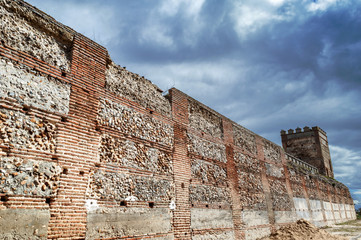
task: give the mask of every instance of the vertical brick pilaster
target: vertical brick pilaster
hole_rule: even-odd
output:
[[[48,238],[53,239],[65,238],[68,239],[84,239],[86,232],[86,220],[85,195],[90,171],[97,160],[97,152],[99,139],[99,135],[95,130],[95,122],[97,114],[99,102],[99,94],[104,87],[107,53],[105,49],[92,41],[80,35],[76,35],[74,40],[73,47],[71,69],[71,91],[68,117],[58,126],[57,147],[56,153],[58,157],[58,161],[64,170],[60,180],[61,184],[57,195],[50,204],[50,210],[51,216],[49,225]]]
[[[333,202],[331,193],[330,189],[330,185],[327,186],[327,187],[329,202],[331,206],[331,208],[334,224],[336,221],[333,205]]]
[[[321,203],[321,209],[323,217],[323,220],[324,224],[327,224],[326,214],[325,211],[322,198],[321,195],[321,191],[319,186],[319,182],[318,180],[314,181],[316,182],[317,190],[317,196]]]
[[[285,152],[283,151],[281,151],[281,160],[283,167],[285,175],[286,186],[287,192],[289,196],[290,200],[291,198],[292,209],[295,209],[295,207],[293,199],[293,194],[292,187],[290,179],[290,174],[288,170],[287,164],[287,160],[285,156]]]
[[[312,218],[311,204],[310,203],[308,191],[306,185],[306,181],[304,177],[302,177],[302,185],[304,193],[304,195],[306,200],[308,211],[310,218]]]
[[[173,215],[174,233],[175,239],[180,239],[184,240],[191,239],[191,215],[189,199],[189,189],[191,174],[190,160],[188,156],[187,141],[188,112],[188,101],[186,95],[175,89],[171,89],[170,92],[172,107],[172,115],[174,122],[174,150],[173,154],[174,174],[175,191],[176,199],[176,208]]]
[[[272,231],[276,230],[275,229],[274,227],[275,221],[275,214],[273,208],[271,193],[266,173],[266,167],[264,163],[265,158],[264,156],[264,152],[263,139],[259,136],[257,134],[256,138],[257,150],[257,158],[262,164],[261,163],[262,168],[261,175],[262,183],[264,191],[266,201],[267,209],[269,220],[269,222],[272,226]]]
[[[234,160],[233,137],[233,130],[232,123],[227,119],[223,118],[224,142],[226,147],[227,169],[227,173],[230,192],[231,199],[232,203],[232,214],[234,227],[235,239],[245,239],[244,233],[240,230],[243,228],[242,213],[242,208],[240,199],[240,195],[238,191],[238,185],[239,181],[237,172]]]

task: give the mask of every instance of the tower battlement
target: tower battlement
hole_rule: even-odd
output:
[[[317,126],[311,127],[305,126],[302,130],[299,126],[295,129],[290,129],[286,132],[285,130],[281,130],[281,134],[282,142],[283,147],[286,152],[304,161],[317,168],[321,174],[331,177],[333,177],[333,171],[326,132]]]
[[[294,134],[305,133],[314,131],[318,131],[324,134],[325,136],[326,134],[326,132],[324,130],[317,126],[315,126],[311,128],[307,126],[306,126],[302,129],[299,127],[298,127],[295,129],[288,129],[287,131],[283,130],[280,131],[281,135],[289,135]]]

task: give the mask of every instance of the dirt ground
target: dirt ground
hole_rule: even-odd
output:
[[[357,220],[351,221],[345,223],[339,224],[324,228],[318,228],[313,225],[307,221],[302,219],[303,220],[299,220],[295,223],[284,226],[278,230],[273,234],[270,237],[262,238],[262,240],[361,240],[361,220]]]
[[[348,237],[345,239],[354,240],[361,240],[361,220],[352,220],[354,221],[349,221],[344,223],[338,224],[328,227],[323,230],[325,230],[329,233],[335,236],[339,236]]]

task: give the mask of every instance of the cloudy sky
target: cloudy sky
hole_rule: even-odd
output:
[[[360,203],[356,207],[361,207],[361,17],[361,0],[163,0],[102,0],[27,0],[32,4],[49,14],[59,21],[94,40],[107,48],[113,60],[118,64],[136,73],[143,75],[164,90],[175,87],[253,131],[281,145],[279,133],[281,129],[285,129],[308,126],[319,126],[327,132],[336,179],[349,186],[354,199]]]

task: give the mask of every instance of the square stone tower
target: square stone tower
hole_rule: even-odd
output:
[[[304,127],[303,132],[301,128],[296,128],[295,131],[293,129],[289,129],[287,133],[283,129],[281,132],[282,144],[285,151],[291,155],[300,159],[314,166],[318,169],[320,173],[329,177],[333,177],[333,171],[329,149],[327,137],[326,132],[316,126],[311,129],[308,127]]]

